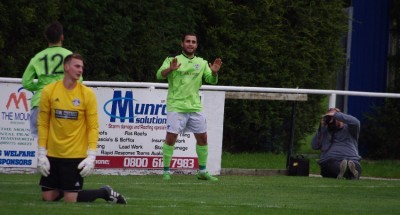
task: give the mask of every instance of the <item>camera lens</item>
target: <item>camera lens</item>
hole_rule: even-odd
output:
[[[324,116],[323,121],[324,119],[325,124],[330,124],[332,117],[330,116]]]

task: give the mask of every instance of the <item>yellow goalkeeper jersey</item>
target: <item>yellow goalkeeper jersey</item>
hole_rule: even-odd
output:
[[[98,138],[98,122],[97,101],[94,92],[89,88],[78,82],[76,87],[71,90],[67,90],[64,86],[61,80],[44,87],[40,100],[38,120],[38,144],[48,150],[48,156],[60,158],[83,158],[87,157],[87,149],[96,150]]]

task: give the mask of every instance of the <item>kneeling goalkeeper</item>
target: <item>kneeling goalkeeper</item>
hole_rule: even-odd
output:
[[[83,178],[91,173],[95,165],[96,149],[98,137],[98,123],[97,102],[94,92],[89,88],[78,82],[83,72],[83,59],[81,55],[77,54],[70,54],[64,60],[64,79],[48,85],[44,88],[41,94],[38,121],[38,170],[42,175],[40,180],[40,184],[42,191],[42,197],[44,201],[57,201],[63,198],[65,202],[91,202],[101,198],[109,202],[121,204],[126,204],[125,198],[116,192],[109,186],[104,186],[96,190],[82,190],[84,181]]]

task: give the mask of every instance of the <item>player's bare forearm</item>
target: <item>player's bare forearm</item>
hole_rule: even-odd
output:
[[[163,77],[166,77],[173,71],[169,68],[163,70],[162,69],[161,74]]]

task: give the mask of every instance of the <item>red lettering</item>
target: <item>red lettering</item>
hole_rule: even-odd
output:
[[[27,101],[26,94],[25,92],[21,92],[18,97],[18,100],[16,93],[11,93],[9,97],[9,99],[6,106],[8,110],[12,101],[13,101],[17,109],[19,109],[19,103],[22,101],[25,108],[25,111],[28,112],[28,106]]]

